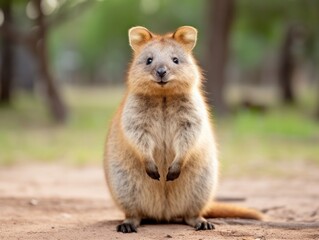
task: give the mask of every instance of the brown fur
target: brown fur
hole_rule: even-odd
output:
[[[213,225],[207,222],[203,217],[248,217],[260,220],[261,215],[251,210],[217,204],[211,206],[218,181],[218,171],[217,150],[208,110],[201,89],[202,76],[201,71],[192,55],[192,50],[196,43],[197,30],[186,26],[178,29],[174,32],[162,36],[157,35],[142,27],[134,27],[129,30],[130,45],[134,51],[133,60],[129,69],[127,80],[128,89],[122,102],[112,122],[107,139],[104,161],[106,179],[113,198],[119,207],[124,211],[126,218],[122,224],[118,226],[117,230],[123,232],[133,232],[140,223],[142,218],[150,218],[160,220],[169,220],[180,217],[198,230],[203,229],[212,229]],[[160,71],[166,71],[160,76]]]

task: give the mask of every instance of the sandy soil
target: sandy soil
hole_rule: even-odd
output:
[[[270,222],[264,222],[231,220],[227,221],[216,219],[211,219],[215,224],[216,229],[212,231],[195,231],[189,226],[177,223],[171,224],[160,224],[150,223],[143,225],[138,229],[138,233],[129,234],[117,233],[114,229],[124,216],[112,203],[105,184],[102,169],[97,167],[78,168],[62,166],[35,165],[27,166],[0,167],[0,239],[184,239],[238,239],[242,240],[289,239],[319,239],[319,170],[311,168],[303,177],[284,179],[247,178],[233,179],[222,179],[218,194],[219,198],[245,198],[244,202],[239,200],[236,204],[253,207],[265,211]]]

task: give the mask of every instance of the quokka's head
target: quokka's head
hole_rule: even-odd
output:
[[[174,33],[170,33],[163,35],[158,35],[151,32],[146,28],[137,26],[129,29],[129,43],[134,52],[134,56],[128,74],[128,85],[131,91],[143,94],[157,94],[184,93],[199,85],[201,76],[200,71],[192,55],[192,49],[195,47],[197,38],[197,30],[189,26],[184,26],[177,29]]]

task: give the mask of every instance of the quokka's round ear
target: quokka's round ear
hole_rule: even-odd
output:
[[[129,29],[128,33],[129,37],[129,43],[131,47],[134,51],[138,51],[138,49],[142,46],[148,41],[152,38],[152,34],[149,30],[145,28],[140,26],[136,26]]]
[[[184,47],[190,51],[195,47],[197,39],[197,29],[193,27],[189,26],[183,26],[181,27],[180,27],[174,32],[172,37],[177,41],[183,45],[186,46]]]

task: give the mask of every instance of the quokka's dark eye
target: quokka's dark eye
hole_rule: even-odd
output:
[[[172,59],[175,64],[179,64],[179,62],[178,58],[175,57]]]
[[[150,65],[152,63],[153,59],[154,58],[148,58],[146,62],[146,65]]]

